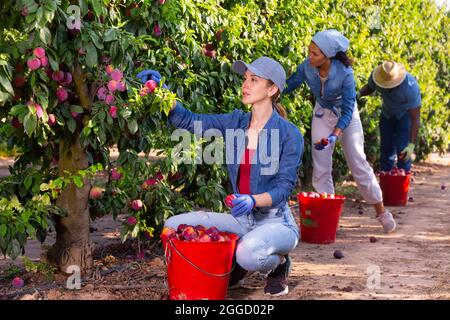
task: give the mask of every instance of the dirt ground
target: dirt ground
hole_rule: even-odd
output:
[[[411,184],[408,205],[403,207],[389,207],[398,222],[396,233],[385,235],[374,216],[374,210],[355,196],[347,198],[340,221],[335,244],[320,245],[301,242],[292,253],[293,267],[289,281],[290,294],[277,299],[450,299],[450,154],[443,157],[433,155],[428,161],[413,165],[414,180]],[[53,279],[48,279],[41,273],[25,272],[22,258],[13,261],[0,256],[0,299],[50,299],[167,299],[166,270],[160,244],[147,249],[144,260],[136,260],[134,249],[130,243],[120,244],[120,221],[115,221],[109,216],[92,222],[92,241],[96,244],[95,259],[95,271],[92,276],[84,279],[81,290],[65,290],[67,276],[56,274]],[[264,279],[261,275],[255,274],[248,278],[243,288],[228,291],[227,299],[259,300],[276,299],[263,295]],[[38,241],[29,241],[25,256],[38,263],[42,250]],[[20,269],[19,273],[25,281],[25,287],[21,289],[11,288],[11,276],[14,265]],[[339,249],[345,256],[341,259],[335,259],[332,253]],[[45,244],[51,244],[54,240],[54,235],[50,234]],[[352,183],[346,183],[347,189],[352,190]],[[370,237],[375,237],[377,242],[369,242]],[[298,219],[298,207],[293,208]],[[363,208],[363,213],[359,214],[359,207]]]

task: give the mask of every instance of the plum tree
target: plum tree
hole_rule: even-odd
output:
[[[6,128],[2,123],[2,136],[8,139],[10,145],[21,149],[10,178],[1,181],[0,206],[0,251],[14,258],[21,252],[28,236],[37,236],[42,242],[49,227],[54,227],[57,233],[56,242],[48,253],[48,259],[64,271],[70,265],[79,265],[84,272],[92,268],[92,244],[89,239],[90,206],[103,206],[104,211],[120,211],[136,196],[119,191],[111,185],[91,187],[91,180],[96,173],[111,165],[108,147],[117,144],[121,153],[120,163],[125,167],[135,167],[138,152],[149,152],[148,134],[158,126],[137,125],[146,118],[158,122],[169,110],[175,96],[169,92],[153,88],[154,94],[142,100],[137,93],[141,85],[134,78],[134,59],[141,53],[140,42],[135,40],[134,34],[115,26],[125,20],[122,7],[118,2],[104,7],[99,1],[41,1],[23,0],[6,2],[0,12],[1,26],[0,73],[1,85],[7,92],[0,92],[1,118],[9,119]],[[136,189],[136,179],[120,179],[120,172],[111,171],[111,180],[123,189]],[[143,208],[142,200],[135,200],[130,207],[135,211]],[[162,3],[148,4],[161,9]],[[126,103],[133,102],[133,108],[128,108]],[[110,207],[104,206],[106,200]],[[21,224],[27,226],[23,231]]]

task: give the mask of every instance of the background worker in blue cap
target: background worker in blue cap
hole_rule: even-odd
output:
[[[375,68],[369,77],[368,83],[358,92],[358,97],[372,94],[375,90],[381,94],[383,102],[379,125],[380,133],[380,169],[384,171],[392,170],[397,156],[397,167],[409,172],[411,168],[412,157],[418,133],[420,122],[421,92],[418,84],[415,78],[410,73],[406,72],[404,65],[393,61],[386,61]]]
[[[232,202],[231,214],[207,212],[190,212],[171,217],[165,223],[166,227],[177,228],[180,224],[214,226],[220,230],[237,234],[240,238],[236,250],[236,263],[231,274],[229,287],[238,286],[249,272],[257,271],[268,276],[264,292],[275,297],[289,293],[287,281],[291,263],[288,254],[298,245],[299,231],[287,201],[297,182],[297,171],[300,165],[303,151],[303,138],[297,127],[285,119],[286,113],[278,101],[279,97],[285,86],[286,76],[284,69],[277,61],[267,57],[261,57],[249,64],[242,61],[236,61],[232,66],[234,71],[243,76],[242,91],[242,102],[251,106],[251,112],[245,112],[239,109],[227,114],[196,114],[183,107],[179,101],[175,103],[169,115],[169,122],[177,128],[182,128],[194,133],[194,125],[201,122],[202,134],[209,129],[217,129],[224,138],[226,153],[232,155],[234,159],[227,159],[227,166],[235,198]],[[159,83],[161,76],[156,70],[145,70],[136,76],[143,82],[152,79]],[[270,150],[269,157],[266,150]]]
[[[354,76],[351,66],[352,62],[346,54],[349,44],[349,40],[336,30],[325,30],[315,34],[309,46],[309,57],[297,67],[297,69],[287,81],[287,88],[284,93],[289,93],[296,89],[304,82],[308,84],[316,100],[313,115],[311,129],[313,167],[313,186],[318,193],[324,192],[334,194],[334,186],[332,176],[332,159],[334,146],[337,140],[341,141],[347,163],[360,192],[366,201],[374,206],[378,219],[387,233],[394,231],[396,224],[392,214],[384,208],[381,189],[372,169],[367,161],[364,151],[364,135],[356,103],[356,92]]]

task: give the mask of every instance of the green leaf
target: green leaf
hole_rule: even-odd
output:
[[[47,235],[47,231],[46,230],[42,228],[38,228],[37,232],[36,233],[36,237],[39,242],[42,243],[45,241]]]
[[[34,235],[36,231],[34,227],[30,224],[28,224],[26,228],[27,235],[31,236],[35,236]]]
[[[81,177],[79,176],[73,176],[73,181],[75,185],[79,188],[82,188],[84,184]]]
[[[92,166],[92,170],[94,171],[92,171],[94,174],[98,172],[103,170],[104,169],[102,164],[100,163],[95,164],[97,165]]]
[[[88,126],[87,126],[83,128],[82,133],[81,133],[83,137],[87,137],[91,134],[92,130],[92,128]]]
[[[7,230],[7,226],[5,224],[1,224],[0,227],[0,237],[3,238],[6,236]]]
[[[39,25],[43,16],[44,9],[43,7],[39,7],[36,14],[36,24],[38,24]]]
[[[66,121],[67,126],[69,131],[72,133],[74,133],[76,129],[76,121],[72,118],[68,118]]]
[[[106,42],[108,42],[113,41],[117,39],[117,33],[116,29],[112,28],[110,28],[110,29],[106,31],[103,37],[103,41]]]
[[[50,189],[50,185],[46,183],[42,183],[40,186],[40,191],[46,191]]]
[[[79,3],[78,1],[80,8],[81,14],[84,15],[88,12],[89,8],[88,3],[87,4],[86,0],[79,0]]]
[[[42,27],[39,32],[39,36],[42,42],[46,44],[50,44],[51,42],[51,35],[50,30],[46,27]]]
[[[107,141],[107,137],[105,131],[106,130],[100,130],[98,134],[98,138],[99,140],[102,145],[106,143]]]
[[[31,184],[32,186],[33,180],[33,176],[29,175],[24,179],[24,184],[27,189],[30,189]]]
[[[129,118],[132,114],[132,112],[128,109],[124,109],[126,110],[122,110],[121,113],[122,117],[125,119]]]
[[[91,68],[97,64],[98,60],[97,50],[96,49],[94,44],[93,43],[90,43],[86,44],[86,52],[87,50],[86,57],[86,62],[87,66]]]
[[[138,236],[140,229],[139,224],[136,224],[133,229],[131,233],[131,235],[134,239],[135,238]]]
[[[45,0],[44,5],[48,12],[56,11],[57,7],[57,1],[46,1]]]
[[[31,73],[30,81],[30,85],[33,89],[35,87],[36,79],[36,73],[34,72]]]
[[[28,111],[28,107],[24,105],[17,105],[13,107],[12,107],[10,111],[10,114],[13,115],[19,115],[23,113],[27,113]]]
[[[35,185],[34,183],[31,189],[32,194],[38,194],[40,191],[40,187],[38,181],[36,181]]]
[[[3,93],[5,92],[0,91],[0,106],[3,106],[7,99],[9,99],[9,96],[12,94]]]
[[[25,131],[27,134],[27,135],[31,137],[37,126],[37,121],[36,116],[34,113],[30,112],[26,114],[26,115],[24,118],[24,125]]]
[[[119,52],[119,45],[117,41],[116,41],[112,43],[110,49],[110,55],[112,59],[115,59],[117,56]]]
[[[70,107],[70,111],[73,112],[79,113],[83,113],[84,111],[83,107],[82,107],[78,105],[71,105]]]
[[[101,16],[102,12],[102,5],[103,5],[101,0],[91,0],[92,5],[94,9],[94,11],[97,17]]]
[[[126,243],[125,242],[127,239],[129,234],[129,230],[128,230],[124,228],[122,228],[120,234],[121,240],[122,238],[122,243]]]
[[[64,180],[63,178],[59,178],[54,181],[53,182],[53,187],[60,188],[62,188],[64,184]]]
[[[70,110],[69,106],[68,106],[64,104],[64,105],[61,106],[60,109],[61,112],[64,117],[69,119],[73,119],[71,113],[70,114]]]
[[[52,70],[58,70],[59,68],[58,62],[52,57],[53,56],[49,54],[47,55],[49,62],[50,66]]]
[[[104,48],[103,44],[100,39],[98,35],[97,34],[93,32],[89,32],[89,34],[93,42],[98,49],[102,50]]]
[[[15,260],[21,253],[21,246],[19,242],[15,239],[8,245],[7,253],[10,257],[11,259]]]
[[[131,134],[135,134],[136,133],[138,129],[138,125],[136,120],[132,119],[134,120],[129,121],[128,124],[128,128]]]
[[[121,47],[123,52],[126,52],[129,46],[130,45],[129,40],[130,39],[126,38],[121,42]]]
[[[11,94],[13,95],[14,93],[14,91],[9,80],[4,76],[2,75],[0,75],[0,82],[3,87]]]
[[[44,13],[44,17],[46,21],[46,22],[50,22],[54,19],[55,13],[54,11],[45,11]]]

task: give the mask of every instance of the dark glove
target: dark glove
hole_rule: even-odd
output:
[[[323,150],[327,148],[333,143],[337,140],[337,136],[335,134],[331,134],[327,137],[329,138],[324,138],[319,142],[314,144],[315,149],[318,150]]]
[[[252,195],[242,194],[235,194],[236,198],[236,199],[232,200],[232,207],[231,214],[235,217],[242,216],[240,215],[246,214],[248,215],[256,205],[256,201]]]

